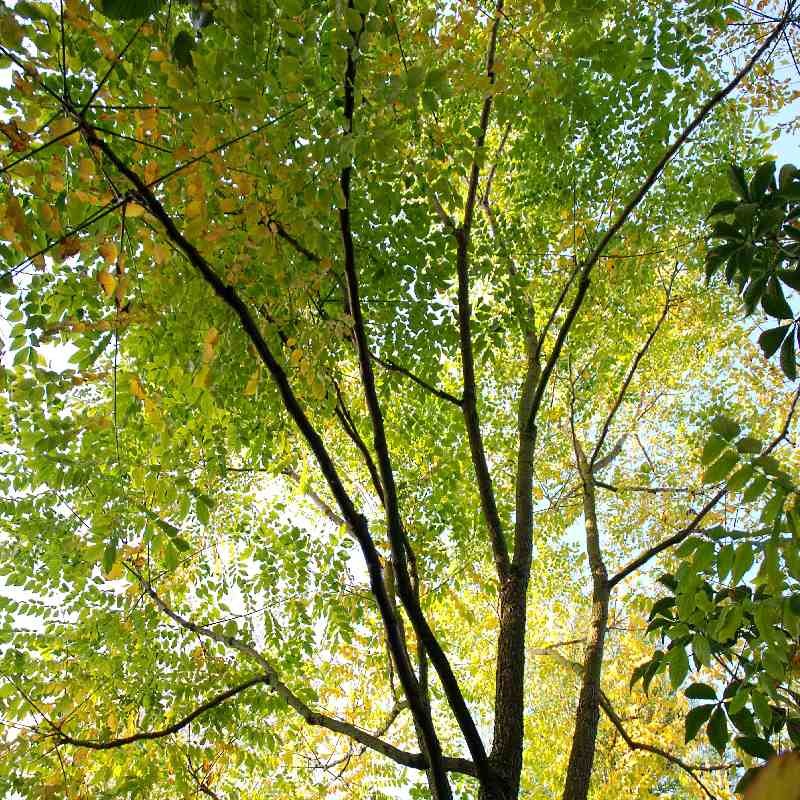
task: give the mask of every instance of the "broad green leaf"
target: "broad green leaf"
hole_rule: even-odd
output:
[[[783,372],[789,380],[794,381],[797,379],[797,363],[795,349],[794,335],[789,335],[784,340],[780,350],[780,365]]]
[[[704,473],[703,478],[703,483],[715,483],[724,479],[731,471],[738,462],[738,454],[731,450],[726,450],[715,462],[708,467]]]
[[[731,583],[734,585],[738,584],[754,563],[754,555],[752,546],[750,542],[743,542],[737,546],[731,570]]]
[[[694,683],[687,687],[684,693],[687,698],[695,700],[706,700],[717,701],[717,691],[707,684],[701,683]]]
[[[760,200],[764,195],[772,182],[775,172],[776,165],[774,161],[767,161],[760,165],[756,171],[750,183],[749,190],[750,197],[754,200]]]
[[[711,715],[707,727],[707,733],[709,741],[722,757],[726,748],[729,736],[727,725],[727,719],[723,706],[717,706]]]
[[[708,720],[715,707],[712,703],[705,705],[699,705],[691,709],[686,716],[685,725],[685,735],[684,739],[687,744],[694,739],[699,731]]]
[[[681,646],[675,646],[668,652],[667,657],[670,681],[673,689],[677,689],[683,682],[688,674],[689,668],[689,660],[685,648]]]
[[[758,341],[763,353],[766,358],[771,358],[778,350],[782,342],[790,329],[791,325],[782,325],[777,327],[766,330],[760,335]]]

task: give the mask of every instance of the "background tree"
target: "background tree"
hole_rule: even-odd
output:
[[[706,214],[722,191],[722,163],[732,153],[748,170],[762,160],[769,136],[751,134],[761,109],[776,110],[792,98],[792,83],[774,77],[793,58],[794,6],[613,2],[497,5],[370,2],[197,4],[73,0],[2,7],[0,56],[11,77],[3,93],[2,253],[8,347],[3,375],[3,485],[2,717],[7,727],[0,783],[7,796],[235,797],[410,796],[498,798],[616,796],[725,796],[758,751],[720,736],[724,700],[709,713],[709,738],[681,745],[699,690],[676,696],[689,674],[688,621],[674,618],[667,658],[643,637],[664,564],[691,555],[737,508],[724,464],[703,473],[709,425],[725,410],[738,430],[715,430],[728,451],[775,459],[786,508],[793,508],[798,458],[782,446],[793,439],[795,404],[779,371],[763,363],[726,285],[702,284]],[[791,595],[794,578],[780,560],[773,588]],[[691,580],[681,590],[717,624]],[[704,679],[722,690],[725,656],[719,670]],[[764,444],[741,451],[740,432]]]

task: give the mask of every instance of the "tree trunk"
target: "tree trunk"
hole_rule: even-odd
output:
[[[563,793],[563,800],[587,800],[593,766],[600,711],[601,688],[600,682],[608,617],[609,593],[607,573],[602,556],[596,512],[593,476],[579,443],[574,439],[575,449],[583,486],[583,502],[586,533],[586,545],[592,575],[593,587],[590,629],[587,641],[581,687],[572,744]]]

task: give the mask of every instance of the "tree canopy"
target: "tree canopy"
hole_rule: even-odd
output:
[[[0,2],[0,288],[3,313],[0,382],[0,796],[10,798],[413,798],[503,800],[522,798],[786,798],[800,782],[800,457],[797,445],[800,254],[800,170],[770,157],[771,142],[788,128],[798,85],[796,3],[633,0],[452,2],[377,0],[59,0]]]

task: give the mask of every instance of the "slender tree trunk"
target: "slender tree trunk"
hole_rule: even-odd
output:
[[[522,392],[520,436],[518,454],[516,489],[515,550],[509,573],[500,585],[500,628],[497,646],[494,731],[490,762],[498,784],[492,787],[483,787],[479,796],[480,800],[516,800],[519,794],[523,755],[524,731],[524,686],[527,597],[532,553],[532,482],[535,433],[531,425],[525,423],[528,400],[538,377],[538,369],[533,353],[533,347],[529,347],[529,370]]]
[[[524,716],[523,711],[524,685],[527,576],[512,575],[500,589],[500,629],[497,648],[494,733],[490,762],[498,782],[492,787],[483,787],[479,795],[480,800],[514,800],[518,797],[522,765]]]
[[[601,692],[600,682],[608,617],[609,593],[607,572],[602,556],[596,512],[594,486],[592,473],[578,441],[574,438],[575,449],[583,487],[583,502],[587,552],[591,569],[593,586],[590,630],[587,639],[579,701],[575,719],[574,733],[563,793],[563,800],[586,800],[591,780],[600,712]]]

